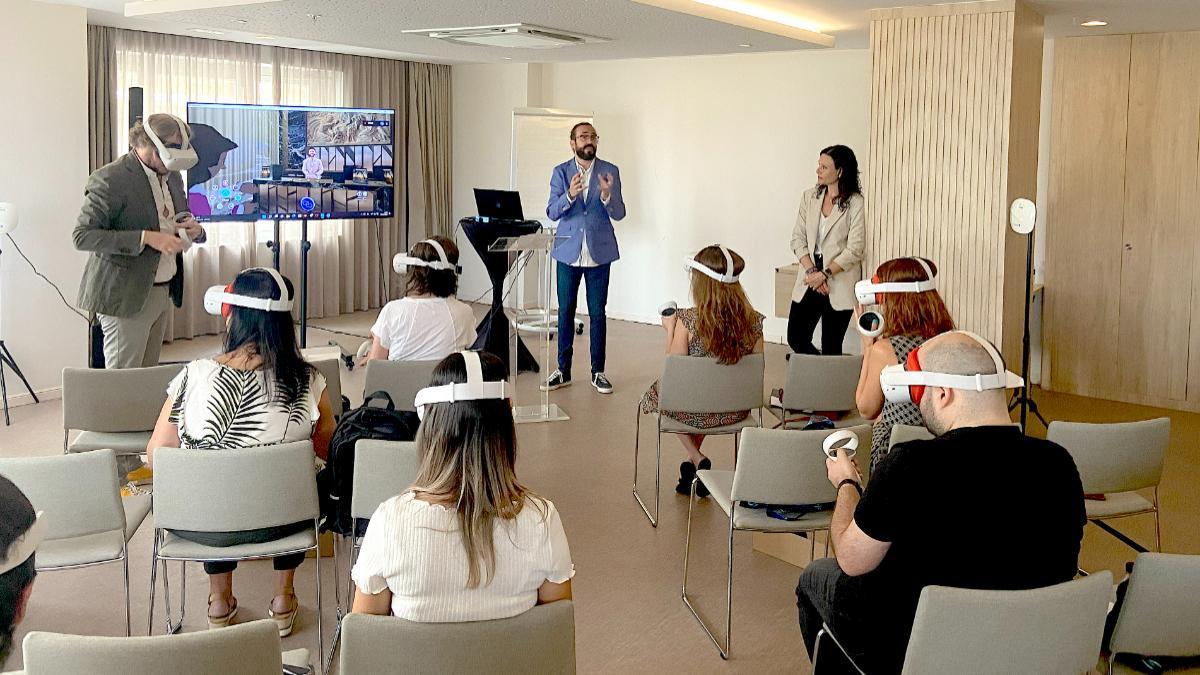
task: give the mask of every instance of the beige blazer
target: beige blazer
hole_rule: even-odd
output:
[[[835,262],[844,270],[835,275],[829,283],[830,289],[829,297],[832,308],[836,310],[851,310],[854,306],[854,285],[863,278],[862,266],[865,250],[865,201],[861,194],[855,194],[851,198],[846,209],[834,206],[822,235],[820,248],[826,268]],[[791,239],[791,246],[798,260],[807,255],[811,257],[816,240],[823,198],[817,192],[815,187],[804,192]],[[792,302],[799,302],[810,289],[804,284],[805,270],[801,269],[792,293]]]

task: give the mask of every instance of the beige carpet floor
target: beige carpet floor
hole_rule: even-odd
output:
[[[553,395],[571,417],[571,421],[519,426],[519,475],[533,490],[554,501],[561,512],[577,570],[574,582],[579,672],[705,672],[806,673],[810,671],[797,628],[794,593],[799,568],[752,550],[750,535],[736,535],[732,659],[724,663],[679,599],[687,500],[671,491],[683,453],[675,439],[664,437],[662,526],[652,529],[630,495],[635,406],[645,388],[658,376],[662,361],[661,331],[656,327],[610,320],[607,372],[617,391],[604,397],[582,381]],[[1163,543],[1166,551],[1200,553],[1200,495],[1193,489],[1200,478],[1200,416],[1043,392],[1035,393],[1048,419],[1107,421],[1142,419],[1165,414],[1172,418],[1172,441],[1161,490]],[[102,635],[124,634],[121,566],[109,565],[81,570],[47,573],[38,576],[28,614],[16,638],[31,630]],[[695,513],[692,572],[701,611],[714,619],[723,615],[724,591],[723,514],[709,499]],[[52,455],[62,448],[61,407],[57,400],[14,409],[12,427],[0,427],[0,456]],[[270,562],[244,563],[234,578],[241,620],[265,618],[270,592]],[[149,519],[130,543],[134,634],[146,634],[151,524]],[[1089,525],[1081,559],[1084,569],[1120,571],[1134,553],[1106,534]],[[317,646],[312,560],[299,570],[296,589],[303,607],[296,634],[284,640],[284,649]],[[203,630],[207,587],[199,566],[191,565],[188,574],[186,631]],[[216,337],[175,342],[164,349],[163,360],[183,360],[217,352]],[[329,328],[365,334],[375,316],[371,312],[313,322]],[[767,345],[767,387],[782,386],[785,347]],[[333,567],[323,561],[325,636],[333,631]],[[732,467],[732,441],[718,438],[705,448],[718,469]],[[1120,526],[1141,542],[1153,542],[1152,518],[1139,515]],[[343,387],[356,405],[362,397],[363,371],[342,372]],[[334,339],[353,351],[359,339],[310,329],[310,347]],[[517,403],[534,402],[538,375],[521,375]],[[643,475],[649,478],[653,459],[653,435],[643,428]],[[587,375],[587,338],[577,340],[575,373]],[[19,649],[3,667],[14,670],[22,665]],[[170,571],[178,607],[178,567]],[[161,604],[154,631],[161,633]]]

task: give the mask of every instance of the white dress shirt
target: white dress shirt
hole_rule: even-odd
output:
[[[585,170],[579,163],[578,157],[575,162],[579,174],[581,175],[584,187],[581,194],[584,201],[588,200],[592,171],[595,166],[595,160],[593,160]],[[582,241],[580,257],[572,266],[579,267],[596,267],[598,265],[591,257],[588,249],[586,231]],[[607,207],[609,200],[602,198],[602,205]],[[568,204],[573,204],[574,200],[570,197],[568,192]]]
[[[175,234],[177,227],[174,222],[175,212],[166,176],[160,176],[151,168],[142,163],[142,169],[146,172],[155,202],[155,210],[158,215],[161,233]],[[176,274],[176,259],[174,255],[160,254],[158,266],[155,274],[154,283],[164,283],[170,281]],[[145,238],[143,232],[142,241],[143,250],[145,246]]]

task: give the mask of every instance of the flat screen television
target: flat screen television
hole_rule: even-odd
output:
[[[200,160],[186,175],[189,209],[200,222],[220,221],[377,218],[393,216],[394,109],[257,105],[191,102],[187,106],[187,120],[193,131],[192,143]]]

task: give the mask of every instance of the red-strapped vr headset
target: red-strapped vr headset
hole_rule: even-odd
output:
[[[893,403],[908,403],[919,405],[928,386],[977,391],[1000,389],[1014,389],[1023,386],[1023,378],[1005,369],[1002,357],[992,344],[976,334],[966,331],[952,331],[969,337],[981,345],[991,357],[995,365],[995,372],[987,374],[961,375],[922,371],[919,362],[920,347],[911,351],[904,365],[896,364],[885,367],[880,374],[880,381],[886,400]]]

